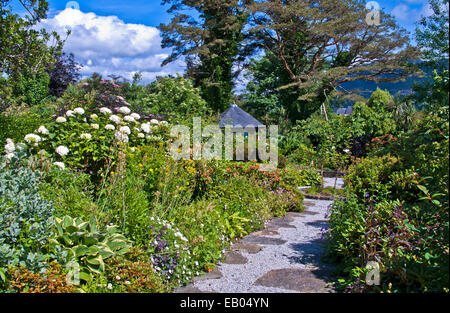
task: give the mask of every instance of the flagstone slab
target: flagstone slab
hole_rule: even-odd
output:
[[[251,243],[267,245],[281,245],[287,242],[286,240],[281,239],[277,238],[273,238],[260,236],[248,236],[244,238],[243,237],[242,242],[247,243]]]
[[[227,251],[226,254],[224,263],[227,264],[246,264],[248,260],[247,259],[247,258],[243,256],[243,255],[236,251]]]
[[[208,273],[198,276],[193,279],[194,282],[205,280],[214,279],[219,279],[223,277],[223,275],[216,267],[215,269]]]
[[[254,236],[266,236],[279,235],[279,232],[277,230],[271,229],[265,229],[265,230],[254,232],[249,235]]]
[[[231,248],[233,250],[244,251],[250,254],[255,254],[261,251],[262,247],[256,244],[239,242],[232,245]]]
[[[285,268],[287,269],[280,269],[272,270],[256,280],[254,284],[267,287],[274,287],[287,289],[305,293],[321,293],[330,292],[329,284],[317,270],[308,269]]]

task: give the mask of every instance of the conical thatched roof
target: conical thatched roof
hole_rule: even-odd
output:
[[[236,105],[233,104],[228,110],[221,114],[221,120],[218,125],[223,129],[226,125],[230,125],[234,127],[239,125],[242,127],[252,126],[255,127],[263,127],[264,125],[248,113],[243,110]]]

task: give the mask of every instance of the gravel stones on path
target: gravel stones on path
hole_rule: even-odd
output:
[[[292,212],[281,218],[276,218],[268,222],[264,230],[252,233],[232,245],[226,256],[224,262],[218,264],[213,274],[209,273],[195,278],[191,285],[178,289],[177,292],[261,293],[315,293],[334,292],[331,283],[335,280],[332,276],[333,265],[323,262],[324,248],[326,243],[322,236],[322,231],[327,225],[327,221],[324,217],[332,200],[309,200],[303,202],[306,207],[304,212]],[[342,179],[338,178],[338,186],[342,186]]]

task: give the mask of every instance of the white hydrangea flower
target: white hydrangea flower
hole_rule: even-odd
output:
[[[135,113],[131,113],[130,116],[134,118],[135,120],[139,120],[141,117],[139,114]]]
[[[127,143],[129,140],[129,138],[127,134],[123,132],[119,131],[117,131],[116,130],[115,135],[116,140],[122,142]]]
[[[63,157],[67,155],[69,153],[69,149],[67,147],[63,146],[60,146],[56,148],[55,152],[59,154],[59,155]]]
[[[35,134],[29,134],[25,136],[24,140],[28,143],[37,143],[41,141],[41,137]]]
[[[151,133],[151,125],[149,123],[145,123],[141,125],[141,130],[146,133],[148,134]]]
[[[54,162],[53,164],[63,170],[65,169],[65,164],[61,162]]]
[[[128,115],[124,117],[124,120],[127,122],[135,122],[134,116],[133,118],[131,115]]]
[[[138,133],[137,137],[138,135],[138,138],[145,138],[145,134],[141,133]]]
[[[155,119],[153,119],[149,122],[152,124],[158,125],[159,123],[159,121]]]
[[[158,124],[166,126],[170,124],[166,121],[162,121]]]
[[[82,133],[80,136],[81,139],[86,139],[88,140],[92,138],[92,135],[88,133]]]
[[[44,126],[40,126],[38,129],[38,132],[44,135],[48,135],[49,133],[48,129]]]
[[[74,111],[70,110],[69,109],[66,113],[66,116],[69,117],[73,117],[75,113]]]
[[[115,126],[110,124],[107,124],[105,127],[106,130],[115,130]]]
[[[8,154],[12,154],[16,149],[14,142],[9,138],[6,141],[7,143],[4,148],[4,149],[7,155]]]
[[[4,156],[5,158],[5,159],[9,161],[15,156],[14,153],[8,153]]]
[[[56,122],[59,123],[63,123],[67,122],[67,119],[64,117],[57,117]]]
[[[76,114],[83,115],[85,112],[86,111],[82,108],[78,107],[73,110]]]
[[[119,116],[115,115],[111,115],[109,119],[111,121],[117,124],[119,124],[121,122],[121,118]]]
[[[128,135],[131,134],[131,131],[129,127],[128,126],[124,126],[122,127],[118,130],[122,133],[124,133]]]
[[[97,119],[98,117],[98,115],[96,114],[91,114],[90,117],[92,119]]]
[[[112,112],[109,108],[103,107],[101,109],[100,107],[100,112],[106,115],[107,114],[112,114]]]
[[[131,110],[127,107],[120,107],[119,110],[120,113],[128,115],[129,113],[130,115]]]
[[[91,124],[91,127],[94,129],[99,129],[99,125],[97,124]]]

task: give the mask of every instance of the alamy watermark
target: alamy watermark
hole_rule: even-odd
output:
[[[380,268],[379,263],[374,261],[369,261],[366,265],[367,272],[365,280],[366,284],[370,286],[375,285],[380,285]]]
[[[369,13],[366,16],[365,20],[368,25],[373,26],[371,25],[379,26],[381,23],[380,10],[380,6],[378,2],[374,1],[368,1],[365,7],[368,11],[369,9]]]
[[[192,129],[184,125],[176,125],[171,128],[171,136],[177,138],[170,146],[169,150],[171,157],[175,160],[179,160],[183,159],[188,160],[214,160],[259,161],[263,162],[260,167],[261,170],[268,171],[276,169],[278,165],[278,125],[272,125],[268,127],[268,135],[266,126],[261,126],[247,125],[243,127],[239,125],[232,126],[228,125],[221,129],[219,125],[207,125],[202,128],[201,117],[194,117]]]

